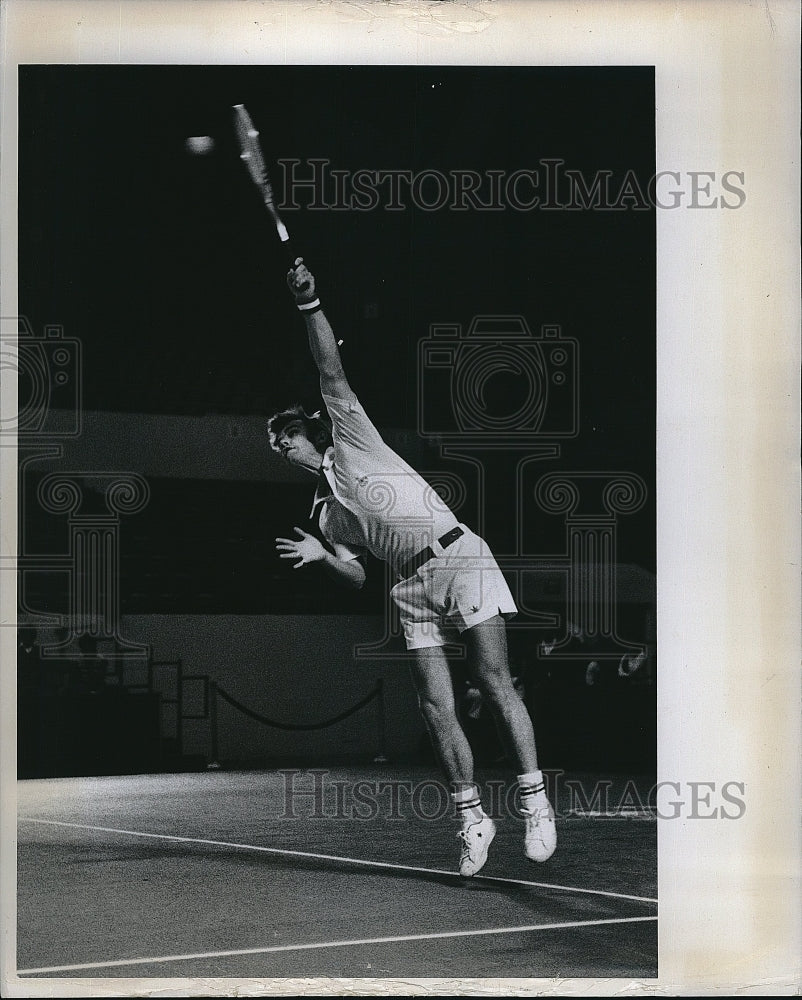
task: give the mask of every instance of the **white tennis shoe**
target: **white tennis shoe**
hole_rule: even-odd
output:
[[[521,811],[525,821],[525,854],[528,859],[537,862],[545,862],[555,852],[557,840],[555,817],[553,808],[549,805],[530,811]]]
[[[464,827],[456,834],[461,841],[461,851],[459,865],[459,874],[464,877],[470,877],[478,873],[485,864],[490,846],[495,836],[496,830],[495,824],[489,816],[485,815],[479,822]]]

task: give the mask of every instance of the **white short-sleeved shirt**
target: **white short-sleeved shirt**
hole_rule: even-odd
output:
[[[436,491],[407,463],[386,444],[355,396],[351,394],[345,398],[323,395],[332,423],[333,445],[324,456],[322,468],[333,495],[327,500],[319,489],[313,504],[313,517],[319,504],[324,504],[319,520],[321,532],[340,558],[354,558],[366,550],[378,558],[387,561],[398,571],[407,561],[457,525],[457,519]]]

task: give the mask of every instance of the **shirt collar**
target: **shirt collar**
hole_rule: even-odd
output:
[[[318,504],[323,502],[334,495],[334,489],[328,477],[327,473],[333,473],[334,463],[334,449],[331,445],[324,454],[318,479],[318,483],[313,502],[312,509],[313,514]]]

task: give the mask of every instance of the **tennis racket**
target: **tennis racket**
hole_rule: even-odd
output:
[[[240,157],[247,169],[254,183],[260,192],[266,209],[273,222],[283,247],[290,267],[294,268],[298,255],[294,249],[287,229],[279,214],[261,148],[259,133],[243,104],[233,105],[235,129],[240,149]]]
[[[294,271],[298,255],[290,239],[288,231],[279,214],[263,155],[258,132],[243,104],[233,105],[235,121],[235,129],[240,148],[240,157],[261,194],[265,207],[273,222],[285,253],[288,265]],[[337,343],[340,347],[344,341],[338,339]],[[309,287],[307,282],[301,288]]]

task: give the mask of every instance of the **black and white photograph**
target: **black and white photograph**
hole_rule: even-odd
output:
[[[681,272],[727,239],[763,192],[736,150],[705,161],[689,122],[665,116],[665,76],[652,41],[639,52],[631,13],[598,58],[554,58],[555,28],[517,4],[449,3],[212,4],[197,16],[132,4],[141,19],[111,33],[94,9],[76,3],[65,40],[15,64],[13,157],[14,268],[4,261],[3,346],[2,476],[15,484],[11,542],[6,492],[3,566],[4,927],[6,995],[168,995],[405,992],[428,980],[451,992],[539,992],[560,981],[681,990],[707,981],[744,988],[730,957],[680,960],[673,927],[696,911],[731,915],[734,936],[766,923],[748,904],[756,873],[737,896],[735,864],[696,898],[679,892],[720,850],[755,851],[754,818],[767,799],[754,780],[765,765],[729,695],[778,682],[755,716],[790,734],[796,674],[786,656],[799,636],[779,610],[793,607],[793,586],[746,622],[778,642],[779,663],[759,647],[750,678],[739,664],[747,634],[730,617],[744,599],[728,548],[737,529],[708,517],[711,499],[731,495],[714,477],[738,465],[737,424],[716,424],[755,373],[720,307],[682,285]],[[780,994],[797,986],[783,935],[754,965]],[[783,467],[757,490],[743,471],[739,499],[768,514],[794,470]],[[770,878],[763,900],[790,933],[800,915]],[[787,284],[778,283],[776,343],[796,344]],[[523,59],[513,40],[517,13],[530,33],[543,24],[550,41]],[[231,24],[265,47],[210,55]],[[702,395],[695,351],[714,365],[736,363],[731,396],[714,366]],[[376,56],[369,35],[393,28],[394,58]],[[772,857],[794,853],[781,809]],[[774,29],[785,45],[797,14],[781,4]],[[30,31],[50,4],[14,4]],[[675,330],[687,307],[699,315],[681,340]],[[694,31],[698,6],[678,4]],[[720,590],[732,604],[716,618]]]

